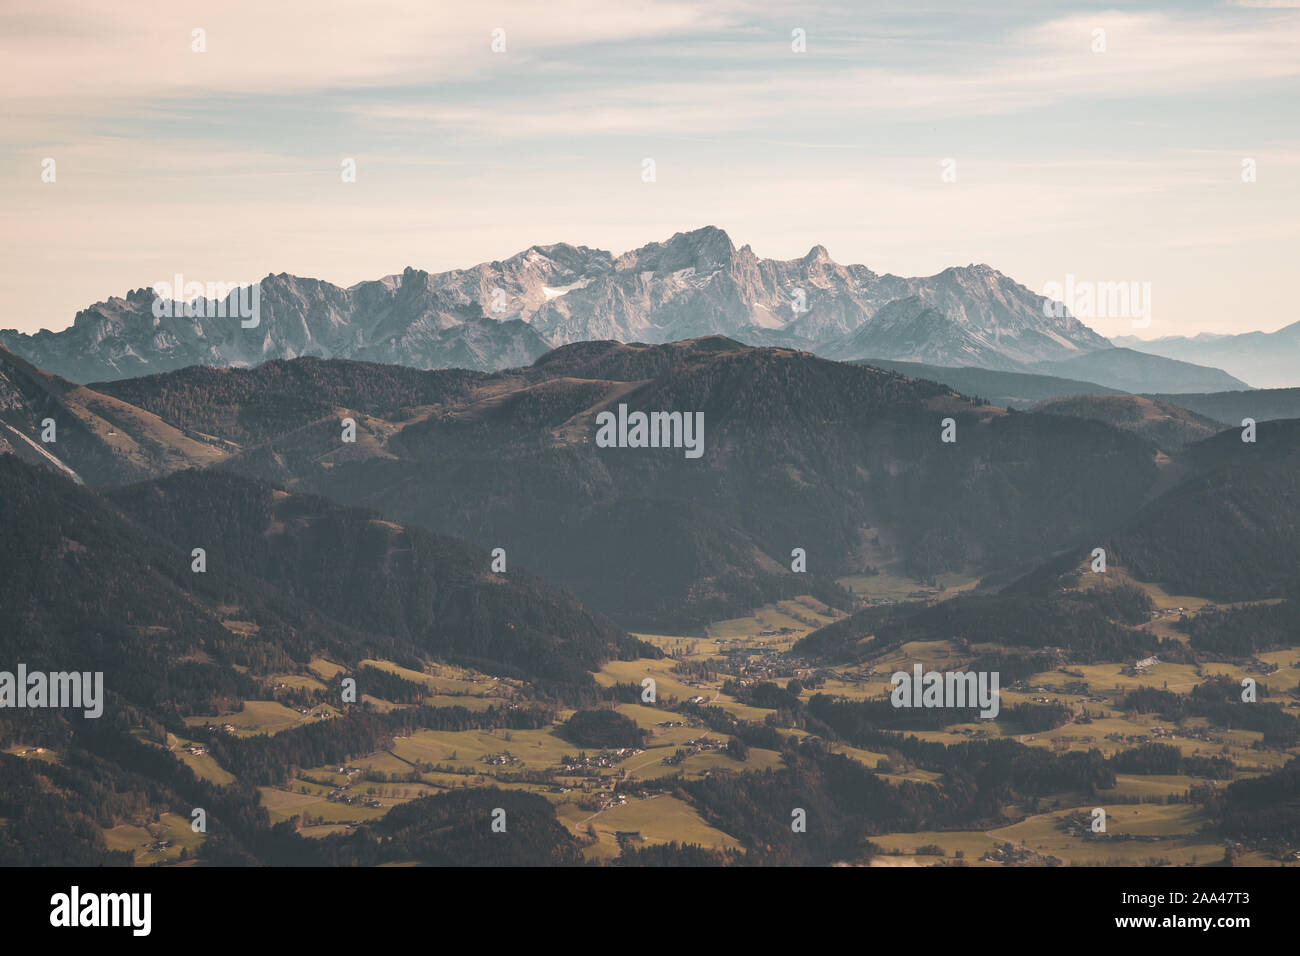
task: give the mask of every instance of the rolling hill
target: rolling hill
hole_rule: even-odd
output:
[[[98,484],[119,483],[160,475],[185,467],[204,466],[220,461],[230,452],[219,443],[187,435],[154,414],[115,397],[64,380],[39,369],[0,347],[0,452],[9,451],[29,461],[51,465],[80,480]],[[46,420],[54,423],[53,441],[43,441]]]
[[[1221,430],[1220,423],[1168,402],[1132,395],[1084,395],[1049,399],[1036,403],[1032,408],[1037,412],[1086,418],[1105,422],[1147,438],[1164,451],[1173,453],[1192,443],[1208,438]]]
[[[55,474],[0,455],[0,502],[7,531],[2,597],[5,659],[105,671],[108,688],[139,706],[202,704],[250,694],[260,674],[300,668],[319,653],[350,662],[377,656],[400,660],[441,659],[484,664],[561,692],[590,685],[590,670],[619,653],[654,653],[523,569],[492,575],[487,553],[460,541],[401,526],[315,498],[294,496],[223,471],[188,471],[100,496]],[[192,549],[205,549],[207,571],[192,571]]]
[[[558,348],[529,368],[491,374],[405,370],[310,358],[240,370],[197,369],[96,386],[197,434],[213,435],[241,446],[222,466],[291,490],[311,492],[505,551],[630,627],[695,626],[792,593],[813,593],[839,606],[847,600],[832,579],[883,563],[922,578],[948,570],[1015,568],[1130,515],[1159,476],[1147,442],[1097,422],[1013,413],[973,402],[944,386],[786,349],[746,347],[728,339],[710,338],[657,346],[596,342]],[[705,453],[696,461],[670,449],[598,448],[594,442],[596,415],[621,405],[634,409],[701,412],[705,423]],[[949,416],[959,424],[956,444],[942,443],[939,424]],[[357,442],[341,442],[340,418],[357,420]],[[796,547],[808,555],[807,574],[790,572]]]

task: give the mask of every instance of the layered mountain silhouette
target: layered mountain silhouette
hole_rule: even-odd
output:
[[[261,279],[259,324],[245,329],[238,318],[218,317],[217,301],[154,316],[155,292],[141,288],[78,312],[70,329],[29,335],[0,329],[0,343],[40,367],[76,381],[93,382],[173,370],[191,365],[250,366],[269,360],[310,356],[399,364],[424,369],[455,367],[487,371],[527,365],[555,346],[591,340],[660,343],[719,334],[750,344],[795,348],[837,359],[882,359],[1058,375],[1131,391],[1137,381],[1148,391],[1211,391],[1245,387],[1245,383],[1221,371],[1115,347],[1076,318],[1044,307],[1048,300],[987,265],[950,268],[930,277],[906,278],[835,262],[820,245],[799,260],[763,259],[716,227],[704,227],[615,256],[608,252],[564,243],[531,247],[507,259],[437,274],[414,269],[344,289],[320,280],[277,274]]]
[[[5,449],[93,485],[117,485],[197,467],[235,471],[293,492],[310,492],[507,552],[512,566],[535,569],[627,627],[691,627],[797,593],[812,593],[836,607],[850,604],[834,579],[888,565],[919,578],[960,570],[997,578],[1118,525],[1190,473],[1187,449],[1233,421],[1203,417],[1164,399],[1126,395],[1076,395],[1085,384],[1018,373],[883,363],[1049,397],[1027,414],[1015,414],[930,379],[780,348],[758,348],[715,336],[662,345],[584,342],[550,351],[529,367],[495,372],[427,370],[335,359],[275,360],[244,369],[198,367],[89,386],[75,385],[0,351],[0,427]],[[705,455],[695,462],[674,449],[600,449],[593,443],[597,415],[619,407],[703,412]],[[935,440],[941,418],[955,419],[961,438],[951,446]],[[806,575],[790,571],[795,547],[811,558]],[[340,421],[357,421],[357,441],[341,442]],[[42,421],[57,423],[58,442],[41,442]],[[1271,393],[1239,392],[1241,402]]]
[[[664,652],[624,630],[635,623],[678,635],[782,597],[811,594],[854,611],[836,576],[885,568],[921,578],[955,568],[981,581],[969,596],[881,603],[811,632],[795,645],[793,660],[850,675],[940,645],[950,665],[999,671],[1006,687],[1069,666],[1144,659],[1201,668],[1295,646],[1300,422],[1261,422],[1254,444],[1195,416],[1169,403],[1125,394],[1050,401],[1042,411],[1010,412],[926,378],[713,335],[664,345],[580,342],[550,351],[528,367],[501,371],[429,370],[310,356],[240,368],[196,367],[85,387],[0,354],[5,449],[0,449],[0,656],[39,669],[103,669],[108,695],[104,721],[29,710],[11,717],[7,741],[59,750],[57,761],[0,753],[6,783],[0,861],[121,863],[104,836],[114,825],[201,805],[212,812],[204,862],[307,864],[495,860],[457,820],[503,805],[528,836],[505,862],[577,861],[576,841],[541,794],[451,787],[400,805],[355,832],[308,837],[268,815],[266,795],[425,730],[516,733],[557,726],[560,704],[592,707],[639,699],[635,683],[598,687],[592,672],[611,659],[659,658]],[[943,729],[961,714],[911,711],[813,686],[729,680],[713,691],[765,716],[745,720],[709,703],[672,705],[751,749],[779,755],[780,769],[718,773],[669,779],[675,795],[749,847],[775,847],[795,797],[839,824],[817,859],[833,860],[860,818],[881,831],[993,826],[1011,801],[1116,785],[1116,774],[1150,749],[1061,753],[1015,739],[1072,722],[1069,707],[1007,702],[998,737],[941,744],[906,732]],[[1263,750],[1295,748],[1300,726],[1285,699],[1242,704],[1236,679],[1208,679],[1186,694],[1142,686],[1115,698],[1114,709],[1256,734]],[[592,439],[598,414],[618,407],[703,413],[705,455],[692,461],[677,448],[599,448]],[[1210,824],[1271,835],[1296,817],[1292,769],[1229,784]],[[419,705],[424,686],[364,663],[375,658],[418,672],[431,662],[460,663],[510,685],[488,710]],[[239,734],[201,725],[248,703],[322,707],[328,715],[276,733]],[[1182,618],[1159,617],[1140,581],[1236,604]],[[338,674],[312,691],[288,687],[322,656],[360,679],[362,702],[340,703]],[[232,783],[201,779],[169,739],[196,740]],[[975,369],[980,380],[1026,391],[1075,387],[1046,377]],[[1174,770],[1224,779],[1238,770],[1217,756],[1183,755]],[[913,761],[939,784],[892,783],[885,768]],[[828,744],[886,755],[874,772]],[[1107,574],[1087,570],[1096,546],[1108,553]],[[509,569],[492,571],[488,548],[505,548]],[[207,571],[192,571],[192,548],[206,549]],[[807,551],[807,573],[790,568],[794,548]],[[341,419],[356,421],[357,441],[341,440]],[[59,425],[58,441],[40,441],[45,419]],[[942,420],[954,420],[957,442],[940,441]]]
[[[296,492],[310,492],[505,551],[628,627],[693,626],[801,592],[844,605],[835,577],[888,563],[923,577],[957,569],[998,570],[1030,563],[1134,512],[1162,473],[1151,441],[1084,417],[1016,414],[961,395],[945,385],[783,348],[754,348],[719,336],[662,345],[585,342],[556,349],[528,368],[489,373],[454,370],[425,371],[336,360],[271,361],[252,369],[195,368],[97,385],[115,399],[150,412],[187,434],[232,450],[218,465]],[[704,413],[704,455],[693,461],[677,449],[599,448],[594,441],[597,415],[619,408]],[[939,442],[940,422],[954,418],[961,436],[954,445]],[[808,573],[791,573],[791,553],[800,547],[808,554]],[[356,442],[341,442],[340,420],[357,422]]]
[[[1147,353],[1184,361],[1221,368],[1233,375],[1247,379],[1251,384],[1261,388],[1280,388],[1300,385],[1300,320],[1272,332],[1253,331],[1239,334],[1217,334],[1205,333],[1191,337],[1170,336],[1149,340],[1127,337],[1114,339],[1116,343]]]

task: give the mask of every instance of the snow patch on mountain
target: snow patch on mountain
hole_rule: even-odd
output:
[[[589,340],[658,343],[715,335],[729,336],[751,344],[799,348],[837,359],[877,358],[1015,370],[1113,348],[1110,342],[1070,315],[1044,315],[1044,298],[985,264],[952,267],[932,276],[907,278],[835,262],[821,244],[794,260],[764,259],[747,246],[737,249],[723,230],[708,226],[614,256],[606,251],[561,243],[529,247],[511,258],[435,274],[412,268],[346,288],[282,273],[261,279],[261,322],[246,330],[235,319],[153,317],[153,290],[139,289],[79,312],[71,329],[28,335],[0,330],[0,342],[41,367],[83,383],[167,371],[195,364],[235,366],[306,355],[358,359],[428,368],[463,367],[485,371],[529,363],[554,346]]]

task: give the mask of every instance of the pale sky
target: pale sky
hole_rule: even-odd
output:
[[[333,2],[2,0],[0,17],[0,328],[61,329],[91,303],[182,274],[188,281],[244,282],[282,271],[347,285],[414,267],[439,271],[507,257],[531,245],[563,241],[619,252],[703,225],[717,225],[761,256],[793,259],[820,242],[836,260],[903,275],[930,275],[952,265],[986,262],[1035,290],[1066,280],[1151,283],[1152,324],[1136,331],[1130,319],[1086,320],[1102,334],[1155,336],[1276,329],[1300,318],[1292,295],[1300,245],[1300,11],[1292,0],[1160,4],[975,2],[787,3],[777,0],[565,2]],[[356,183],[341,181],[344,159],[356,160]],[[955,160],[956,182],[942,181],[943,160]],[[642,181],[643,160],[654,160],[656,181]],[[204,30],[205,52],[193,52],[193,30]],[[792,50],[793,30],[806,35],[806,51]],[[1242,182],[1245,160],[1253,161],[1257,181]],[[504,30],[505,52],[491,50],[496,29]]]

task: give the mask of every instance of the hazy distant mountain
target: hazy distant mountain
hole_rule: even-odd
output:
[[[860,363],[893,370],[912,377],[922,377],[942,382],[965,394],[974,394],[1008,407],[1024,407],[1040,399],[1073,395],[1165,391],[1173,394],[1205,388],[1217,392],[1244,389],[1246,384],[1219,370],[1139,352],[1126,348],[1109,348],[1091,352],[1063,361],[1043,361],[1024,367],[1033,371],[1014,371],[966,366],[952,367],[916,362],[891,360],[875,356],[857,359]]]
[[[1098,383],[1039,374],[1000,371],[973,367],[945,367],[918,363],[865,358],[858,363],[893,371],[911,378],[926,379],[942,383],[965,395],[977,396],[993,404],[1011,408],[1026,408],[1045,399],[1085,395],[1123,394],[1122,390],[1109,388]]]
[[[1163,392],[1172,393],[1226,391],[1247,388],[1247,384],[1219,369],[1152,355],[1126,348],[1112,348],[1087,353],[1064,360],[1051,360],[1035,363],[1034,370],[1049,375],[1090,380],[1126,392]]]
[[[1233,335],[1203,334],[1192,337],[1166,337],[1145,341],[1129,335],[1114,339],[1115,344],[1126,346],[1148,353],[1219,368],[1260,388],[1276,388],[1300,386],[1300,322],[1295,322],[1270,333],[1257,331]]]
[[[455,367],[487,371],[528,365],[553,346],[593,340],[658,343],[722,334],[749,344],[793,347],[837,359],[868,358],[1058,374],[1044,365],[1091,357],[1085,378],[1119,388],[1135,355],[1120,355],[1107,340],[1067,313],[1057,317],[1044,298],[985,264],[954,268],[921,279],[878,274],[863,265],[838,265],[820,245],[801,258],[787,261],[758,258],[747,245],[738,250],[724,231],[708,226],[613,257],[609,252],[564,244],[531,247],[507,259],[434,275],[417,269],[347,288],[281,273],[261,279],[259,322],[245,329],[237,317],[218,317],[215,299],[188,316],[154,315],[154,290],[136,290],[84,309],[67,330],[30,335],[0,329],[0,342],[39,366],[77,381],[103,381],[195,366],[252,366],[268,360],[312,356],[400,364],[422,369]],[[1245,386],[1233,379],[1146,356],[1138,372],[1148,390],[1197,391]]]

